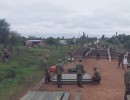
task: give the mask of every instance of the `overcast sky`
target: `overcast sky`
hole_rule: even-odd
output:
[[[11,30],[15,30],[19,33],[24,36],[29,36],[52,37],[56,37],[60,36],[61,38],[62,36],[69,37],[73,37],[73,36],[77,37],[81,36],[84,31],[88,36],[101,36],[104,34],[107,36],[112,36],[116,32],[121,33],[125,33],[130,35],[130,0],[25,0],[1,0],[0,3],[0,19],[4,19],[3,18],[7,20],[7,22],[11,24]]]

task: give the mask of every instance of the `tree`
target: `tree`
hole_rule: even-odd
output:
[[[36,37],[34,36],[28,36],[28,39],[36,39]]]
[[[50,37],[46,39],[46,43],[50,45],[50,46],[54,44],[55,44],[55,39],[52,37]]]
[[[9,40],[9,36],[10,28],[9,22],[8,24],[5,19],[0,19],[0,43],[4,45],[6,47],[7,44]]]
[[[101,40],[104,40],[105,39],[105,35],[103,34],[101,38]]]
[[[86,38],[84,31],[83,34],[80,38],[80,42],[83,49],[83,46],[87,40],[87,36]]]
[[[9,38],[10,46],[12,46],[20,43],[23,42],[22,39],[21,35],[19,34],[15,31],[11,31],[10,34]]]

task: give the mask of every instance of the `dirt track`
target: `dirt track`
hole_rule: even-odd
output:
[[[71,92],[71,96],[70,100],[74,100],[75,95],[78,89],[82,91],[82,100],[125,100],[123,99],[124,95],[124,80],[123,82],[124,70],[126,69],[117,68],[117,60],[108,61],[107,59],[96,60],[94,59],[86,59],[83,61],[86,71],[92,75],[93,74],[93,70],[92,69],[94,65],[97,65],[100,73],[101,73],[102,79],[100,84],[96,85],[92,85],[90,84],[84,85],[84,88],[80,88],[76,85],[63,85],[62,88],[58,89],[57,86],[50,83],[51,84],[45,84],[42,88],[41,86],[41,90],[70,90]],[[68,65],[64,66],[65,68],[65,69],[69,67],[74,66],[77,62],[76,60],[75,62],[67,64]]]

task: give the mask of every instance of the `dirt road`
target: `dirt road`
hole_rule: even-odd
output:
[[[82,100],[124,100],[124,82],[123,80],[124,72],[125,69],[117,68],[117,60],[108,61],[107,59],[96,60],[94,59],[86,59],[82,61],[85,67],[85,70],[92,75],[93,73],[93,67],[95,64],[98,68],[100,73],[101,73],[102,79],[100,84],[96,85],[92,85],[90,84],[84,85],[84,88],[80,88],[76,85],[63,85],[62,88],[58,89],[57,86],[50,83],[51,84],[46,84],[40,88],[42,89],[40,90],[70,90],[71,92],[71,96],[70,100],[73,100],[76,94],[77,90],[81,90],[82,94]],[[68,64],[67,64],[64,66],[66,70],[69,67],[76,66],[74,65],[78,62],[76,61]]]

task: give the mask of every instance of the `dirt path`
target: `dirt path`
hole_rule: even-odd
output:
[[[82,100],[125,100],[123,99],[124,95],[124,85],[123,81],[124,69],[118,68],[117,67],[117,60],[112,60],[111,62],[106,59],[97,60],[93,59],[87,59],[83,61],[85,68],[86,69],[88,73],[92,74],[93,73],[93,69],[92,71],[94,65],[97,65],[102,77],[101,83],[97,85],[92,85],[90,84],[84,85],[84,88],[80,88],[76,85],[63,85],[61,89],[58,89],[56,85],[51,84],[51,83],[46,85],[46,84],[40,89],[43,90],[70,90],[71,92],[71,96],[70,100],[74,100],[75,95],[77,91],[77,90],[81,90],[82,94]],[[77,62],[70,63],[65,66],[65,68],[67,68],[73,66],[78,62],[76,61]]]

